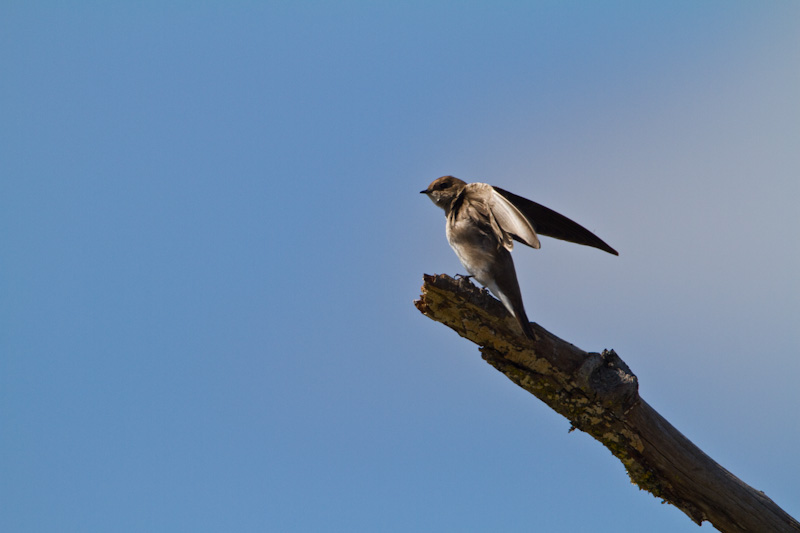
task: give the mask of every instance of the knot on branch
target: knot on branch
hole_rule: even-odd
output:
[[[601,353],[588,353],[585,360],[576,373],[576,381],[581,390],[591,399],[619,415],[623,415],[638,400],[638,380],[624,361],[618,356],[614,350],[605,350]]]

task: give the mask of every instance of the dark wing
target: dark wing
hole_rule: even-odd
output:
[[[612,248],[601,239],[584,227],[562,215],[542,205],[504,190],[498,187],[493,187],[495,191],[512,203],[531,223],[535,231],[539,234],[578,244],[594,247],[614,255],[619,255],[617,251]]]

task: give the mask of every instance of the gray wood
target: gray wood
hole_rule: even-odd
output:
[[[680,509],[699,525],[706,520],[722,532],[799,532],[800,524],[763,493],[750,487],[711,459],[662,417],[638,395],[638,379],[613,350],[596,353],[588,353],[546,331],[540,325],[532,324],[536,339],[532,342],[522,334],[516,321],[499,302],[464,279],[456,280],[445,275],[425,275],[421,298],[413,303],[423,314],[454,329],[458,334],[477,344],[484,359],[518,385],[533,394],[571,422],[574,428],[584,431],[606,446],[624,465],[633,483]]]

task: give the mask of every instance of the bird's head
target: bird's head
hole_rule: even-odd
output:
[[[425,194],[438,206],[446,210],[447,206],[451,203],[466,186],[465,182],[452,176],[443,176],[433,181],[426,189],[419,192]]]

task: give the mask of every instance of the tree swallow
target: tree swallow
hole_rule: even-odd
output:
[[[511,254],[514,239],[533,248],[540,248],[538,234],[593,247],[618,256],[616,251],[598,237],[575,222],[546,207],[504,190],[484,183],[468,183],[451,176],[445,176],[435,180],[423,191],[434,203],[446,212],[446,234],[448,241],[469,275],[491,290],[518,321],[525,335],[534,340],[534,335],[525,311]]]

